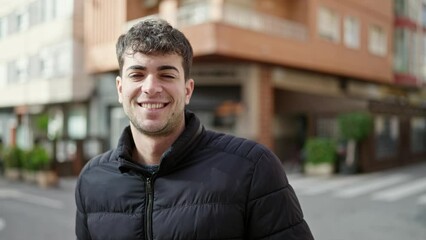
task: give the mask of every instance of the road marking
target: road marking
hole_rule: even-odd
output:
[[[392,187],[392,189],[387,190],[376,193],[373,195],[373,199],[376,200],[380,200],[389,202],[401,199],[408,196],[416,194],[421,192],[426,191],[426,178],[422,178],[396,187]]]
[[[14,199],[19,201],[46,207],[58,209],[62,209],[64,206],[63,202],[53,199],[32,194],[24,193],[14,189],[0,189],[0,199]]]
[[[300,194],[307,195],[314,195],[321,194],[326,192],[335,190],[342,187],[359,182],[361,180],[366,178],[366,176],[359,175],[357,176],[352,176],[338,177],[328,180],[327,180],[320,184],[316,186],[312,186],[308,187],[307,188],[300,191]]]
[[[11,189],[0,189],[0,199],[15,198],[19,196],[19,192],[17,190]]]
[[[1,231],[5,228],[6,224],[4,219],[0,218],[0,231]]]
[[[304,188],[311,187],[316,185],[320,185],[322,180],[323,180],[322,178],[314,177],[307,177],[305,178],[289,179],[289,182],[292,187],[296,190],[299,190]]]
[[[399,183],[406,180],[408,177],[407,175],[397,174],[396,175],[386,176],[370,181],[365,184],[361,184],[351,188],[347,188],[343,190],[339,191],[335,193],[335,196],[342,198],[347,198],[356,197],[376,190],[382,188]]]

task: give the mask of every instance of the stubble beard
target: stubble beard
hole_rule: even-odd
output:
[[[130,114],[127,114],[129,118],[130,122],[137,131],[144,135],[152,137],[165,137],[170,135],[176,131],[178,130],[178,128],[183,121],[184,110],[182,110],[178,112],[173,112],[171,116],[168,117],[163,126],[155,129],[150,129],[153,127],[148,126],[144,126],[142,122],[143,120],[137,118],[139,117],[134,114],[134,112]]]

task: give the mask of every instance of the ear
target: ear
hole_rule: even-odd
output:
[[[118,96],[118,102],[121,103],[122,103],[122,78],[119,76],[117,76],[116,79],[116,85]]]
[[[189,104],[194,88],[194,80],[192,79],[190,79],[185,82],[185,103],[186,105]]]

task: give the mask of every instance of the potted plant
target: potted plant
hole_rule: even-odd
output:
[[[334,141],[330,139],[314,137],[315,138],[309,138],[306,143],[305,148],[305,173],[309,175],[315,175],[328,176],[333,174],[335,169],[336,157],[336,150]]]
[[[35,171],[36,171],[34,164],[32,160],[32,151],[22,151],[21,156],[21,176],[24,181],[28,183],[35,183],[36,181],[36,175]]]
[[[30,155],[31,166],[35,172],[35,176],[37,184],[42,187],[50,187],[58,185],[58,177],[55,171],[51,169],[52,160],[47,151],[43,147],[39,146],[35,146],[30,152],[29,157]]]
[[[23,153],[22,151],[19,147],[15,146],[11,146],[6,148],[3,150],[3,158],[5,170],[5,177],[10,180],[16,181],[21,179],[21,178],[22,157]]]
[[[368,137],[372,131],[373,127],[373,119],[371,115],[367,113],[361,112],[351,112],[339,115],[338,120],[339,128],[341,135],[346,143],[345,149],[343,152],[345,153],[343,158],[339,163],[339,169],[341,173],[353,173],[358,172],[359,168],[359,143]]]

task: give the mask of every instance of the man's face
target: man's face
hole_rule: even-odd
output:
[[[116,85],[120,103],[122,103],[124,110],[130,121],[132,126],[145,135],[154,136],[166,136],[184,127],[184,106],[189,103],[194,87],[194,81],[191,79],[185,82],[182,64],[182,57],[176,54],[162,55],[145,55],[141,53],[127,54],[123,56],[124,62],[121,76],[116,77]]]

